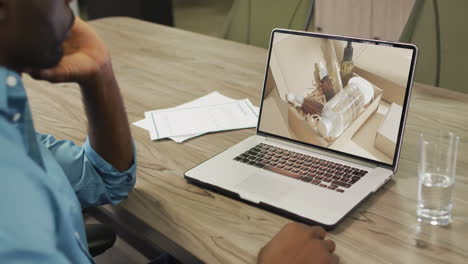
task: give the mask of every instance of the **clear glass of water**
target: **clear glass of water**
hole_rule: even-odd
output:
[[[419,178],[418,203],[417,210],[418,222],[442,226],[448,225],[451,221],[452,201],[452,192],[455,181],[457,157],[458,151],[459,137],[450,132],[436,134],[435,135],[421,134],[419,140],[419,166],[418,170]]]

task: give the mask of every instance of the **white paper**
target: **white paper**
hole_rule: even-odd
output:
[[[229,103],[206,106],[189,107],[160,110],[145,113],[146,119],[151,119],[153,127],[150,132],[152,141],[153,140],[176,136],[184,136],[203,133],[255,127],[258,120],[258,115],[249,100],[246,99]]]
[[[236,102],[237,100],[227,97],[223,95],[218,92],[213,92],[209,94],[199,98],[187,103],[183,104],[171,109],[193,107],[200,106],[204,106],[217,105],[227,103]],[[151,131],[153,126],[152,121],[149,117],[148,119],[144,119],[133,123],[134,125],[149,131]],[[169,138],[179,143],[181,143],[191,138],[199,136],[206,133],[196,133],[196,134],[180,136],[172,137]],[[253,108],[257,116],[259,115],[259,108],[254,106],[248,101],[249,105]],[[151,111],[147,113],[155,112]]]
[[[176,108],[188,107],[208,105],[211,105],[223,103],[229,103],[237,100],[227,97],[223,95],[218,92],[213,92],[209,94],[199,98],[187,103],[177,106]],[[152,125],[151,119],[145,119],[132,123],[136,126],[144,129],[150,132]],[[202,134],[196,134],[192,135],[178,137],[171,137],[171,139],[179,143],[194,137],[201,135]]]
[[[133,123],[133,125],[137,126],[138,127],[142,128],[149,131],[151,128],[151,120],[147,120],[146,118],[144,119],[143,119],[139,121]]]
[[[190,107],[197,106],[210,105],[217,104],[234,102],[236,100],[223,95],[218,92],[212,92],[212,93],[194,100],[190,102],[177,106],[177,108]],[[171,137],[169,138],[179,143],[183,143],[182,142],[194,137],[195,137],[199,136],[205,133],[200,133],[202,134],[197,134],[181,136],[177,137]],[[148,131],[152,130],[151,129],[152,123],[151,125],[151,120],[148,120],[149,127]]]

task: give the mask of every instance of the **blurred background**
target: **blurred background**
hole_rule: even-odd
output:
[[[270,30],[277,27],[304,30],[336,34],[376,39],[416,43],[420,49],[419,61],[416,74],[416,81],[468,93],[468,15],[468,0],[462,0],[156,0],[75,0],[73,4],[76,11],[85,19],[94,19],[110,16],[129,16],[186,30],[266,48],[268,48]]]

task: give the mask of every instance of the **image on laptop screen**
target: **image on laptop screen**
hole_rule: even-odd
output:
[[[260,132],[313,145],[390,165],[394,163],[396,148],[401,130],[403,114],[406,110],[407,89],[410,85],[411,67],[415,51],[410,47],[359,40],[349,40],[338,37],[325,37],[286,33],[275,31],[272,40],[264,90],[261,115],[258,129]]]

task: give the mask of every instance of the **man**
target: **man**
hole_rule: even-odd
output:
[[[109,54],[102,41],[88,25],[74,16],[68,6],[70,0],[0,0],[0,127],[0,263],[93,263],[88,251],[81,211],[84,207],[121,202],[134,186],[136,165],[135,152],[123,103],[113,71]],[[53,82],[74,82],[79,83],[88,122],[88,137],[83,146],[78,146],[70,141],[58,140],[51,136],[37,133],[34,128],[26,95],[20,77],[20,73],[28,73],[38,79]],[[336,263],[335,246],[331,240],[324,240],[325,231],[321,228],[289,223],[259,254],[259,263]]]
[[[107,51],[97,36],[84,22],[74,18],[66,0],[0,0],[0,77],[0,230],[0,263],[91,263],[93,258],[89,255],[81,208],[108,203],[117,203],[125,198],[134,185],[136,168],[132,141],[126,115]],[[69,141],[59,141],[49,135],[37,134],[34,128],[26,95],[20,77],[21,72],[28,72],[40,79],[56,82],[79,82],[88,120],[89,134],[82,148]]]

